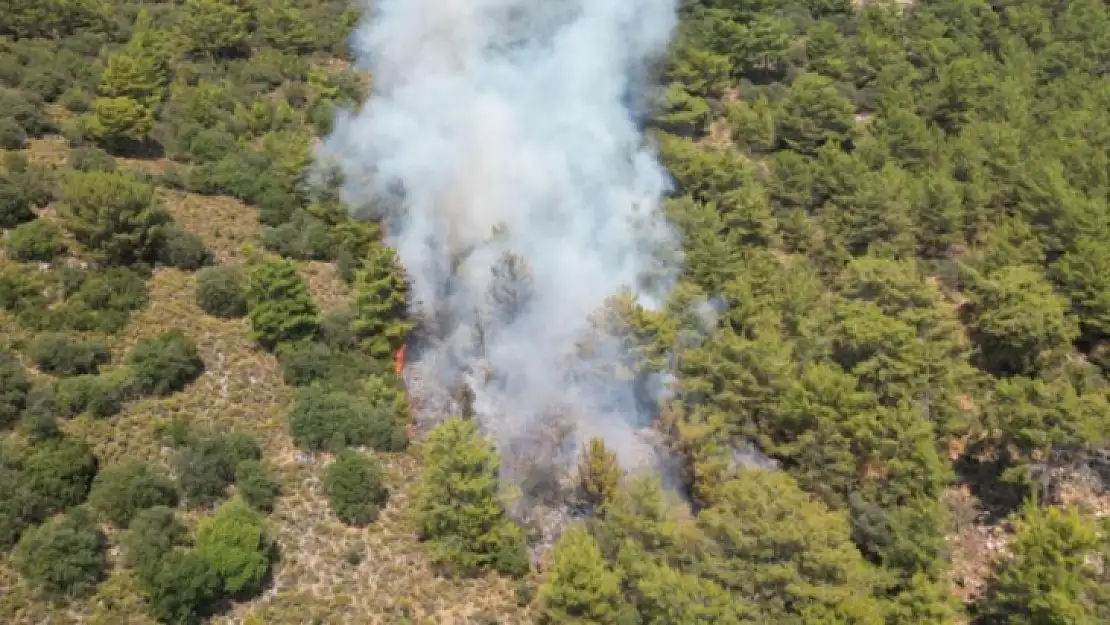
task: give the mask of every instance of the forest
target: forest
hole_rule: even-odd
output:
[[[411,421],[412,401],[393,358],[426,321],[408,315],[409,281],[377,222],[352,217],[337,175],[313,175],[313,147],[331,131],[338,112],[364,103],[373,80],[353,67],[349,36],[366,8],[348,0],[11,0],[0,16],[0,621],[7,623],[171,624],[429,623],[611,625],[1081,625],[1110,622],[1110,69],[1110,10],[1101,0],[682,0],[671,49],[659,62],[647,134],[675,183],[663,207],[682,238],[682,276],[662,311],[618,297],[603,317],[620,331],[634,375],[675,374],[675,393],[655,406],[655,428],[678,462],[681,486],[670,490],[654,475],[625,475],[600,439],[585,446],[577,471],[580,517],[547,552],[535,555],[536,529],[516,519],[499,478],[502,458],[469,414],[454,415],[424,432]],[[689,311],[707,299],[721,303],[709,330]]]

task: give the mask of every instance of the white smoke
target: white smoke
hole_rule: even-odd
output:
[[[435,364],[430,382],[446,387],[463,377],[473,389],[475,414],[505,450],[542,449],[547,456],[570,455],[588,436],[603,436],[625,465],[636,464],[649,447],[634,433],[646,417],[637,399],[646,387],[619,372],[628,350],[615,338],[595,335],[586,354],[578,346],[592,328],[589,318],[612,296],[627,289],[647,308],[660,305],[677,271],[677,240],[658,207],[669,180],[639,130],[636,105],[645,99],[647,68],[664,54],[675,20],[675,0],[375,0],[353,40],[358,62],[372,75],[371,97],[359,113],[341,114],[321,152],[344,170],[346,201],[357,207],[371,206],[386,223],[387,243],[395,248],[413,284],[413,312],[438,323],[438,340],[422,348],[422,361]],[[566,439],[547,440],[556,413],[565,427]]]

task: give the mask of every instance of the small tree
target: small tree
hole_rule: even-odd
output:
[[[373,245],[361,271],[357,275],[355,287],[355,316],[352,325],[366,351],[377,358],[388,358],[401,346],[413,325],[407,318],[407,297],[410,288],[393,250],[383,245]]]
[[[211,612],[214,603],[220,599],[223,593],[223,582],[210,563],[194,551],[178,549],[168,552],[156,567],[151,567],[140,573],[140,580],[145,594],[148,614],[160,622],[184,625],[191,625],[201,622],[202,617]]]
[[[202,269],[197,275],[196,292],[196,299],[199,306],[207,313],[214,316],[228,318],[242,317],[247,312],[246,289],[245,280],[240,270],[234,266],[219,266]]]
[[[15,552],[16,567],[28,582],[50,598],[63,599],[78,597],[88,594],[106,577],[108,568],[106,537],[97,528],[91,514],[79,507],[66,515],[27,532],[20,541]]]
[[[213,516],[201,522],[197,534],[197,553],[210,564],[223,580],[224,589],[229,595],[241,597],[251,596],[261,590],[271,563],[271,543],[260,516],[240,500],[232,500],[219,508]]]
[[[244,434],[232,433],[224,435],[206,436],[194,441],[184,449],[180,450],[175,462],[179,485],[191,504],[197,506],[206,506],[222,498],[236,477],[236,468],[243,461],[260,459],[261,451],[253,439]]]
[[[188,0],[180,12],[175,28],[175,34],[186,50],[215,57],[226,56],[235,53],[248,43],[250,15],[241,9],[234,3],[221,0]]]
[[[29,486],[44,499],[48,509],[52,511],[59,511],[82,503],[87,497],[91,484],[97,473],[99,461],[85,442],[69,439],[48,441],[36,446],[23,463],[23,470]]]
[[[266,465],[258,460],[245,460],[236,465],[236,486],[240,495],[247,504],[260,511],[267,512],[272,510],[274,502],[281,492],[280,486],[274,479]]]
[[[590,623],[616,625],[620,602],[620,575],[609,569],[595,540],[587,531],[581,528],[572,528],[563,535],[555,546],[551,565],[547,572],[539,594],[544,616],[552,624],[571,624]]]
[[[0,428],[5,428],[15,423],[26,405],[27,397],[31,387],[31,382],[25,369],[10,352],[0,351]]]
[[[14,260],[29,262],[34,261],[49,262],[65,251],[65,245],[61,237],[61,231],[53,222],[41,219],[37,219],[17,226],[10,234],[7,245],[8,256]]]
[[[147,569],[157,569],[165,556],[176,546],[184,543],[188,532],[183,524],[177,519],[173,509],[163,506],[155,506],[140,511],[134,516],[128,529],[122,534],[123,560],[124,565],[140,571]]]
[[[177,502],[177,491],[175,485],[168,477],[157,472],[149,465],[137,460],[127,460],[119,464],[105,468],[95,479],[89,496],[89,504],[118,527],[126,527],[140,510],[157,506],[175,506]]]
[[[169,222],[169,216],[158,206],[154,186],[141,182],[125,172],[77,172],[69,176],[63,187],[63,201],[59,213],[63,226],[100,261],[112,264],[127,264],[152,258],[160,239],[161,228]]]
[[[373,522],[388,499],[389,493],[382,483],[383,469],[378,461],[363,454],[351,450],[347,450],[340,453],[325,472],[324,485],[332,510],[339,519],[349,525],[364,526]]]
[[[248,312],[256,340],[267,349],[273,350],[279,343],[297,341],[311,337],[317,331],[316,308],[307,285],[292,262],[284,259],[272,259],[257,266],[251,271],[248,295]]]
[[[584,500],[591,506],[597,506],[608,500],[616,489],[622,473],[615,454],[606,448],[603,440],[599,438],[593,438],[588,442],[578,469],[579,473],[580,486]]]
[[[143,395],[166,396],[183,389],[203,372],[204,364],[194,343],[178,330],[171,330],[156,337],[143,339],[134,347],[128,356],[127,363],[132,369],[135,391]]]
[[[454,417],[444,422],[431,433],[424,452],[426,470],[417,498],[417,523],[421,537],[431,542],[433,552],[437,560],[454,565],[466,572],[490,567],[511,575],[522,575],[529,567],[523,531],[509,520],[499,496],[498,481],[500,459],[492,443],[480,435],[475,422]]]
[[[387,403],[371,403],[359,397],[314,386],[297,390],[288,414],[290,429],[295,443],[302,449],[316,451],[327,449],[337,450],[347,446],[367,445],[379,451],[399,451],[407,445],[406,432],[397,420],[394,407]]]
[[[35,216],[31,208],[31,203],[17,183],[7,176],[0,172],[0,228],[13,228],[25,222],[32,220]]]
[[[5,551],[14,545],[27,527],[39,522],[47,513],[46,501],[28,485],[23,472],[0,464],[0,549]]]
[[[28,347],[28,355],[41,371],[55,375],[68,376],[97,373],[100,365],[108,362],[109,354],[106,348],[98,342],[77,340],[70,336],[60,333],[44,333],[35,337]]]
[[[1025,507],[1017,524],[1017,532],[1009,546],[1010,556],[1001,560],[984,606],[988,623],[1023,625],[1035,625],[1051,623],[1072,624],[1104,622],[1110,614],[1110,598],[1107,594],[1105,572],[1099,570],[1110,545],[1110,541],[1093,520],[1082,516],[1075,509],[1039,508],[1030,501]]]
[[[142,142],[154,128],[155,122],[153,111],[140,102],[128,97],[97,97],[92,104],[92,110],[85,119],[85,128],[89,137],[99,142],[111,151],[120,151],[130,145]]]

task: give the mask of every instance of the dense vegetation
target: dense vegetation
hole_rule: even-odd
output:
[[[395,622],[826,624],[1093,623],[1110,620],[1110,533],[1103,482],[1110,475],[1110,126],[1110,10],[1098,0],[919,0],[909,3],[832,0],[684,0],[648,127],[676,187],[664,205],[686,252],[682,279],[662,312],[614,298],[610,318],[625,329],[634,372],[645,379],[673,363],[678,384],[656,423],[681,466],[677,493],[652,478],[624,476],[601,441],[587,444],[579,468],[578,519],[536,567],[527,546],[536,534],[514,520],[496,450],[466,415],[446,421],[410,449],[409,401],[389,359],[421,322],[406,315],[409,284],[375,223],[349,219],[333,175],[311,176],[312,140],[329,132],[336,110],[365,98],[368,79],[348,67],[347,39],[359,10],[345,0],[188,0],[179,3],[16,0],[0,12],[0,584],[0,621],[195,623],[208,618],[297,623],[383,618]],[[711,328],[689,311],[708,298],[721,305]],[[479,601],[487,607],[462,617],[456,608]],[[382,605],[357,602],[376,591],[388,595]]]

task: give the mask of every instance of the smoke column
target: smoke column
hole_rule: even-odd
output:
[[[417,356],[432,377],[424,382],[446,388],[464,379],[473,390],[475,415],[503,449],[524,457],[562,453],[564,462],[588,436],[602,436],[626,466],[639,463],[647,451],[636,431],[647,417],[638,400],[646,386],[612,372],[628,357],[626,344],[593,328],[589,318],[612,296],[627,289],[646,307],[659,306],[678,267],[677,239],[658,208],[669,181],[637,126],[638,104],[646,99],[648,67],[663,56],[675,21],[675,0],[376,0],[352,40],[360,66],[372,74],[371,97],[359,112],[341,114],[321,154],[337,162],[344,174],[346,200],[357,209],[376,211],[413,284],[413,313],[435,321],[437,339],[421,347]],[[543,439],[552,428],[564,430],[564,438]]]

